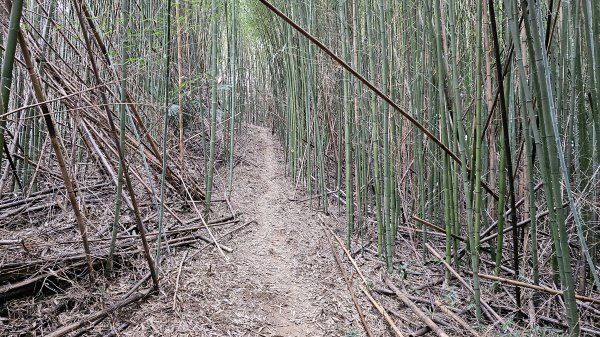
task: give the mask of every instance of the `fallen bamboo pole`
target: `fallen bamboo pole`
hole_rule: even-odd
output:
[[[388,275],[384,273],[383,277],[385,281],[388,286],[404,304],[406,304],[430,329],[440,337],[449,337],[444,331],[423,312],[416,304],[412,301],[399,289],[395,286]]]
[[[397,328],[394,322],[384,309],[371,295],[361,284],[359,287],[365,294],[369,300],[377,310],[381,313],[392,329],[399,337],[403,336],[402,332]],[[329,231],[336,240],[347,256],[360,277],[364,285],[367,285],[368,283],[366,279],[350,253],[341,239],[333,230],[329,229]]]
[[[374,337],[371,331],[365,318],[360,305],[357,300],[352,284],[351,280],[349,279],[335,250],[334,244],[332,242],[325,227],[324,221],[319,213],[320,225],[323,230],[328,243],[329,243],[332,253],[344,280],[350,293],[353,302],[357,310],[360,319],[364,329],[369,337]]]
[[[483,278],[508,284],[522,287],[537,290],[551,294],[558,295],[562,296],[564,292],[560,290],[555,289],[536,285],[519,281],[491,275],[479,273],[478,275]],[[598,304],[600,304],[600,299],[575,294],[576,300]]]
[[[88,240],[87,227],[80,208],[74,187],[60,143],[59,136],[57,132],[50,108],[47,104],[41,104],[40,109],[44,119],[55,155],[57,160],[61,175],[67,191],[67,195],[72,206],[82,241],[83,246],[89,271],[88,275],[91,281],[94,282],[94,270],[90,246]],[[37,102],[46,102],[46,97],[41,82],[36,72],[31,53],[25,36],[23,32],[18,31],[18,39],[26,66]]]
[[[93,322],[103,318],[107,316],[120,308],[130,304],[139,300],[147,296],[154,290],[151,288],[142,293],[135,293],[128,297],[110,306],[103,310],[87,316],[83,319],[76,322],[60,328],[57,330],[47,335],[47,337],[58,337],[63,336],[73,331]]]
[[[394,332],[398,337],[405,337],[402,333],[397,327],[395,323],[380,303],[374,299],[368,291],[369,290],[365,289],[362,285],[359,285],[359,287],[372,304],[383,316],[390,326]]]
[[[425,244],[428,250],[447,268],[459,281],[464,287],[472,293],[474,293],[473,288],[460,276],[461,275],[445,261],[435,249],[428,244]],[[481,300],[481,305],[490,316],[495,319],[499,322],[503,322],[503,320],[489,305],[485,300]]]
[[[439,301],[435,300],[435,304],[442,312],[455,321],[460,325],[467,331],[472,335],[475,337],[480,337],[480,334],[476,331],[465,321],[449,309]]]

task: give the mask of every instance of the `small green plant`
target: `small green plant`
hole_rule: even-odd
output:
[[[408,263],[407,265],[404,261],[402,264],[396,266],[395,268],[400,276],[405,280],[408,276]]]
[[[447,291],[444,295],[444,301],[450,305],[454,305],[454,304],[457,300],[458,295],[457,294],[454,287],[448,287]]]
[[[358,331],[353,327],[352,327],[345,333],[344,337],[358,337],[359,335]]]

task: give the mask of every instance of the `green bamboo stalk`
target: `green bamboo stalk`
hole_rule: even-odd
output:
[[[494,4],[493,0],[488,1],[494,48],[496,62],[498,89],[500,97],[499,102],[500,102],[502,121],[503,138],[506,155],[506,164],[508,183],[508,189],[510,198],[511,218],[513,224],[512,228],[513,242],[513,268],[515,272],[515,277],[519,277],[520,262],[518,248],[519,250],[519,240],[517,215],[514,171],[511,150],[509,128],[508,112],[504,95],[504,83],[502,65],[500,55],[500,48],[498,38],[498,32],[496,22]],[[520,286],[515,286],[515,296],[518,309],[519,316],[521,312],[521,303]]]
[[[379,113],[377,109],[376,97],[373,93],[370,98],[371,120],[372,125],[371,128],[372,168],[375,191],[374,195],[375,203],[375,209],[377,225],[378,256],[384,259],[384,235],[385,231],[384,227],[382,197],[382,190],[380,160],[380,138],[379,129],[380,125],[379,118]],[[373,41],[373,26],[372,11],[367,2],[365,2],[366,21],[365,19],[367,42],[370,46]],[[369,48],[368,57],[368,70],[370,74],[375,74],[375,53],[373,48]]]
[[[350,247],[354,229],[354,199],[353,195],[352,166],[353,150],[351,141],[352,133],[352,121],[350,101],[350,76],[344,72],[342,78],[343,94],[342,99],[343,103],[344,125],[344,153],[345,171],[344,169],[345,179],[346,209],[347,229],[346,245]],[[347,16],[346,1],[340,0],[338,5],[341,29],[343,33],[342,53],[346,59],[350,54],[347,47],[349,39],[349,35],[347,25]]]
[[[235,119],[237,108],[236,110],[237,78],[237,21],[236,0],[231,0],[230,4],[231,16],[230,52],[230,72],[231,84],[230,111],[229,131],[230,131],[229,139],[230,143],[229,150],[229,169],[228,194],[231,196],[233,185],[235,142]]]
[[[527,162],[527,173],[528,195],[529,193],[528,204],[529,213],[528,215],[531,220],[530,224],[531,256],[532,260],[531,260],[533,275],[533,281],[535,285],[539,285],[540,279],[539,264],[538,241],[537,210],[536,203],[534,177],[534,155],[535,145],[532,141],[533,136],[531,131],[532,127],[529,123],[528,119],[524,117],[525,143]],[[521,89],[522,99],[525,100],[524,89]],[[497,259],[495,263],[499,263]]]
[[[430,23],[430,33],[435,43],[436,76],[437,98],[435,101],[435,107],[439,114],[439,127],[442,142],[447,148],[449,143],[448,137],[448,133],[445,129],[448,124],[447,119],[447,114],[441,110],[445,105],[444,82],[445,76],[442,53],[441,30],[441,17],[439,5],[433,2],[428,9],[433,11],[433,19]],[[445,240],[445,257],[446,263],[451,264],[453,233],[454,224],[451,213],[454,208],[454,204],[452,201],[452,180],[450,175],[451,167],[450,161],[447,155],[443,155],[442,179],[444,219],[446,239]],[[450,272],[445,269],[445,280],[447,284],[450,279]]]
[[[574,336],[579,335],[580,326],[578,309],[575,300],[575,292],[571,266],[564,210],[560,190],[560,172],[558,168],[556,157],[549,155],[550,146],[548,142],[552,132],[549,122],[544,114],[539,114],[539,118],[542,126],[540,130],[541,145],[543,160],[541,167],[545,182],[544,186],[548,203],[554,206],[551,214],[553,223],[551,227],[554,241],[556,257],[564,290],[564,297],[567,310],[567,317],[570,333]],[[545,47],[539,35],[540,28],[535,7],[525,8],[529,18],[524,23],[528,38],[528,48],[537,61],[532,63],[534,70],[534,82],[539,89],[543,110],[549,112],[554,108],[551,97],[551,89],[546,81],[547,77],[547,65],[544,61],[546,56]]]
[[[498,169],[498,193],[499,197],[496,212],[497,212],[496,216],[497,220],[496,231],[498,235],[496,242],[495,257],[495,262],[494,275],[499,276],[500,271],[504,258],[503,254],[504,242],[504,228],[505,218],[506,196],[507,165],[507,159],[508,155],[505,146],[504,135],[502,134],[497,146],[500,154],[500,161]]]
[[[160,197],[158,226],[159,232],[157,239],[156,261],[160,264],[162,233],[164,229],[165,193],[165,189],[167,173],[167,165],[168,127],[168,120],[170,104],[169,103],[170,86],[171,40],[171,0],[167,0],[165,30],[163,49],[165,64],[164,82],[165,86],[163,94],[164,95],[163,106],[164,115],[162,135],[162,168],[160,180]],[[204,139],[204,135],[202,134],[201,138]]]
[[[483,41],[482,38],[483,14],[482,2],[478,0],[477,5],[476,28],[476,55],[475,76],[476,80],[475,84],[476,90],[475,101],[476,99],[475,118],[475,153],[473,181],[474,195],[472,245],[472,257],[471,261],[474,278],[473,279],[473,287],[476,299],[476,315],[479,321],[481,317],[481,306],[479,277],[480,249],[480,238],[481,216],[483,199],[481,191],[481,184],[477,183],[481,180],[482,166],[484,159],[482,151],[483,125],[482,113],[484,108],[482,96],[483,92],[483,83],[482,76],[477,70],[482,68]]]
[[[184,135],[184,123],[183,100],[182,88],[183,84],[182,71],[183,73],[182,66],[183,59],[182,46],[182,41],[181,37],[182,33],[180,11],[180,0],[175,0],[175,14],[177,42],[177,61],[178,83],[177,91],[178,93],[178,101],[179,141],[179,159],[180,163],[184,168],[184,156],[185,152]]]
[[[383,122],[383,200],[383,226],[385,230],[386,254],[386,263],[388,271],[391,271],[393,267],[393,250],[395,238],[393,234],[391,222],[391,209],[392,189],[390,151],[390,126],[389,105],[383,104],[382,108]],[[380,0],[379,5],[380,12],[379,15],[379,31],[381,43],[382,67],[381,79],[382,91],[383,95],[388,95],[389,76],[388,49],[388,41],[386,35],[386,13],[387,11],[386,0]]]
[[[588,158],[591,167],[597,167],[600,159],[600,90],[598,87],[600,80],[600,53],[597,42],[600,35],[600,24],[598,23],[600,16],[600,8],[597,2],[589,0],[584,0],[576,2],[578,6],[581,2],[581,9],[584,19],[586,43],[588,55],[587,62],[587,73],[591,76],[581,76],[588,78],[589,84],[589,91],[587,99],[591,112],[591,121],[593,125],[593,129],[590,143],[591,151],[587,154],[591,157]],[[595,188],[593,189],[591,194],[592,203],[597,205],[600,195]],[[598,222],[598,213],[594,212],[589,215],[589,222]],[[600,245],[596,244],[593,250],[597,260],[600,258]],[[593,242],[599,242],[600,232],[596,225],[596,235],[593,235]],[[596,176],[590,183],[597,184],[600,179]],[[587,166],[588,171],[584,172],[588,177],[591,173],[590,166]],[[595,143],[592,142],[595,138]]]
[[[558,159],[558,166],[559,173],[565,185],[565,189],[570,209],[575,221],[577,234],[581,248],[590,267],[590,271],[592,275],[595,286],[600,289],[600,282],[596,268],[589,252],[583,231],[583,221],[579,209],[576,205],[572,191],[570,179],[560,138],[560,133],[558,129],[558,124],[557,109],[554,105],[553,93],[551,83],[550,72],[545,72],[544,77],[545,89],[547,92],[550,110],[548,115],[549,119],[546,124],[547,132],[554,144],[548,144],[552,150],[556,151]],[[545,53],[542,53],[544,57],[542,60],[542,68],[548,68],[548,61]],[[538,17],[539,15],[539,6],[538,8]]]
[[[115,250],[119,226],[120,214],[121,216],[123,186],[124,182],[123,173],[123,162],[121,159],[119,162],[117,177],[117,187],[115,205],[115,214],[112,229],[110,247],[106,262],[106,269],[107,273],[111,273],[113,268],[113,255]],[[126,102],[127,98],[127,64],[129,56],[129,30],[130,4],[130,0],[124,0],[122,10],[122,16],[124,33],[121,48],[122,59],[120,89],[120,98],[121,102]],[[119,104],[120,119],[119,130],[119,146],[124,155],[125,136],[126,104]]]
[[[218,10],[216,0],[212,0],[211,21],[211,74],[212,78],[211,91],[211,104],[210,137],[209,145],[210,149],[206,182],[205,217],[208,218],[212,201],[215,157],[216,127],[217,120],[218,94],[217,87],[218,89],[218,59],[217,61],[218,53],[217,47],[218,45],[218,33],[217,18]]]
[[[12,82],[17,40],[18,33],[20,29],[20,24],[23,7],[23,0],[13,0],[11,8],[6,7],[10,12],[10,20],[8,30],[8,34],[6,38],[6,44],[4,53],[2,57],[2,62],[0,82],[0,162],[2,162],[2,154],[5,149],[10,161],[10,152],[9,154],[5,142],[4,133],[7,123],[7,118],[5,115],[8,110],[9,99]]]

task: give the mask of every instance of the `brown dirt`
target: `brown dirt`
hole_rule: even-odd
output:
[[[294,186],[283,176],[284,166],[279,145],[265,128],[248,126],[243,154],[245,160],[237,167],[231,203],[236,212],[241,212],[244,221],[256,220],[226,244],[234,249],[227,262],[218,252],[200,253],[184,263],[182,267],[175,311],[171,307],[178,266],[181,262],[182,254],[168,260],[164,268],[166,274],[162,293],[141,306],[141,310],[131,317],[132,326],[124,331],[125,335],[257,336],[356,336],[362,330],[345,284],[336,266],[316,213],[303,203],[288,201],[294,192]]]

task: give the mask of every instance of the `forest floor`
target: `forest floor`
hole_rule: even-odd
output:
[[[207,255],[201,254],[182,264],[175,311],[171,292],[163,292],[131,317],[134,324],[124,331],[124,335],[150,336],[184,335],[207,336],[350,336],[362,329],[348,291],[333,257],[316,212],[308,207],[308,202],[300,203],[290,200],[294,194],[294,186],[284,175],[284,163],[280,146],[266,128],[248,126],[243,152],[244,160],[236,169],[233,192],[230,200],[234,210],[242,215],[243,222],[256,220],[227,243],[234,251],[226,256],[227,260],[215,249]]]
[[[391,316],[390,320],[401,330],[417,336],[433,335],[416,315],[390,292],[380,276],[386,273],[385,264],[377,257],[376,242],[360,239],[376,237],[375,221],[368,220],[358,227],[352,253],[356,266],[352,266],[334,236],[346,233],[343,205],[340,210],[330,198],[329,213],[316,209],[317,199],[311,199],[285,175],[285,165],[281,145],[266,127],[244,126],[238,139],[238,163],[235,168],[233,190],[228,205],[224,199],[227,183],[227,172],[217,173],[212,233],[207,233],[188,203],[175,196],[167,201],[173,213],[167,216],[169,242],[176,243],[161,261],[159,292],[119,309],[109,311],[108,317],[89,319],[125,298],[140,284],[139,292],[147,291],[148,283],[138,282],[148,271],[135,235],[120,239],[122,255],[117,273],[108,279],[99,273],[94,285],[89,283],[81,268],[67,272],[63,269],[69,256],[82,260],[81,250],[71,211],[63,206],[44,206],[35,212],[25,212],[16,219],[0,222],[0,238],[18,237],[24,239],[0,252],[0,280],[4,281],[2,271],[14,261],[30,261],[33,253],[43,266],[34,265],[38,282],[37,290],[3,304],[0,297],[0,336],[43,336],[77,322],[81,323],[70,336],[219,336],[294,337],[323,336],[350,337],[367,336],[356,309],[356,303],[361,309],[372,336],[394,336],[389,325],[362,292],[368,292]],[[434,300],[441,300],[456,313],[472,316],[470,296],[454,284],[442,285],[443,268],[429,257],[424,257],[412,243],[418,233],[411,226],[401,226],[394,264],[393,282],[427,310],[435,309]],[[105,254],[106,224],[111,224],[114,193],[109,183],[98,184],[96,177],[93,186],[104,186],[91,191],[101,207],[90,208],[90,232],[98,258]],[[433,317],[450,336],[466,336],[465,330],[437,313]],[[201,176],[199,165],[190,148],[189,169],[192,175]],[[149,224],[157,214],[146,200],[143,211]],[[200,234],[206,239],[212,234],[228,253],[202,241]],[[236,213],[236,220],[218,223],[219,216]],[[498,305],[506,301],[501,293],[487,297]],[[48,194],[46,205],[54,205],[56,196]],[[129,226],[134,222],[127,212],[123,223]],[[346,283],[346,276],[356,297],[354,301]],[[359,268],[366,279],[357,277]],[[193,234],[178,235],[191,229]],[[334,253],[341,259],[338,267]],[[30,251],[23,250],[30,241]],[[12,286],[9,281],[1,289]],[[480,335],[498,335],[493,332]]]

